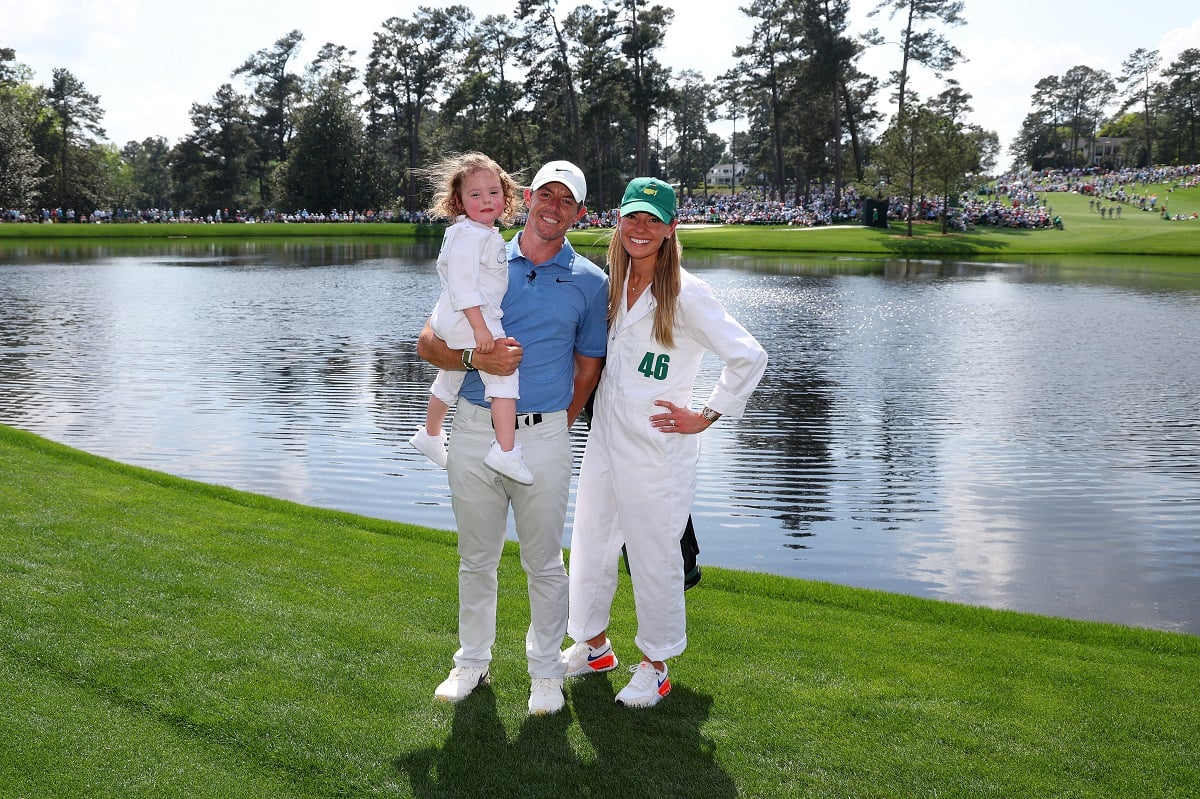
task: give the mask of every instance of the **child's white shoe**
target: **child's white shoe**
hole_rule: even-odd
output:
[[[425,428],[421,427],[415,435],[410,438],[409,443],[425,455],[437,465],[442,468],[446,468],[447,462],[447,438],[444,432],[437,436],[430,436]]]
[[[524,485],[529,485],[533,483],[534,479],[523,459],[521,445],[515,445],[511,451],[506,452],[500,448],[499,442],[493,442],[483,462],[488,467],[504,476]]]

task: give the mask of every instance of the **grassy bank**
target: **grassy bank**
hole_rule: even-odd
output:
[[[454,534],[312,508],[183,480],[101,459],[4,426],[0,429],[0,736],[0,795],[19,797],[466,797],[1180,797],[1200,794],[1200,637],[974,608],[780,577],[707,569],[702,585],[688,594],[690,649],[672,664],[676,690],[659,708],[638,713],[611,702],[624,674],[568,683],[569,710],[551,717],[525,717],[528,680],[524,672],[525,586],[513,545],[502,564],[494,685],[454,707],[430,699],[457,645]],[[623,577],[612,626],[619,654],[631,657],[632,599]]]
[[[1090,211],[1088,197],[1064,193],[1046,195],[1055,212],[1064,218],[1064,230],[1023,230],[980,227],[970,232],[942,235],[937,224],[917,224],[914,237],[907,237],[905,225],[895,222],[887,231],[854,226],[799,228],[779,226],[707,226],[684,229],[678,234],[686,250],[855,254],[860,255],[935,258],[1015,258],[1033,255],[1134,255],[1193,256],[1200,252],[1200,220],[1164,221],[1157,214],[1123,206],[1121,219],[1108,219]],[[194,224],[95,225],[77,224],[34,225],[0,224],[0,241],[47,238],[221,238],[330,237],[441,238],[441,227],[396,223],[313,223],[309,224],[214,225]],[[1172,191],[1165,185],[1138,189],[1145,194],[1155,192],[1168,201],[1172,213],[1200,212],[1200,188]],[[570,238],[578,246],[603,247],[612,233],[608,229],[573,231]]]

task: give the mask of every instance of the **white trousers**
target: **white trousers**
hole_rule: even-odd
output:
[[[686,647],[686,623],[683,568],[680,544],[695,493],[699,436],[660,433],[652,428],[648,417],[661,409],[623,402],[615,393],[601,393],[596,405],[597,412],[586,448],[579,478],[571,543],[568,635],[576,641],[585,641],[609,629],[611,606],[617,585],[621,546],[626,546],[635,600],[638,629],[634,640],[641,653],[653,660],[664,660],[682,653]]]
[[[572,455],[565,411],[542,414],[538,425],[517,427],[516,442],[524,447],[523,457],[534,477],[533,485],[525,486],[505,478],[483,465],[483,458],[495,437],[489,410],[463,400],[458,403],[450,438],[447,469],[458,533],[459,575],[459,648],[453,659],[458,666],[485,667],[490,663],[496,636],[498,570],[506,533],[508,511],[512,508],[520,549],[520,560],[526,576],[530,608],[530,623],[526,637],[526,653],[530,677],[563,677],[565,666],[559,654],[566,631],[568,589],[562,542],[572,469]]]
[[[467,372],[460,370],[438,370],[436,377],[430,388],[430,393],[447,405],[453,407],[458,400],[459,394]],[[496,398],[519,398],[519,381],[518,372],[507,376],[495,375],[480,370],[479,375],[484,385],[485,397],[489,400]]]

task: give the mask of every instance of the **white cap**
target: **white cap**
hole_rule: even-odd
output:
[[[561,183],[568,187],[577,203],[582,203],[586,196],[586,180],[580,168],[568,161],[559,160],[546,163],[536,174],[531,184],[531,190],[536,190],[548,183],[557,182]]]

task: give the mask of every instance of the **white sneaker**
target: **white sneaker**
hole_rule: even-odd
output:
[[[559,678],[533,678],[528,706],[530,715],[541,715],[555,713],[559,711],[564,707],[565,701],[562,688],[563,680]]]
[[[573,677],[610,671],[617,667],[618,661],[613,650],[611,642],[607,640],[600,648],[593,648],[585,641],[578,642],[563,652],[563,657],[566,663],[565,677]]]
[[[442,468],[446,468],[447,462],[447,438],[444,432],[438,436],[430,436],[425,428],[421,427],[416,434],[409,439],[409,443],[425,455],[437,465]]]
[[[650,707],[656,704],[670,692],[671,688],[665,663],[661,673],[648,661],[643,661],[629,669],[634,675],[629,684],[618,693],[615,698],[616,703],[630,707]]]
[[[464,667],[455,667],[451,671],[447,679],[437,686],[435,690],[435,698],[441,701],[458,702],[465,698],[478,686],[490,683],[490,674],[488,668]]]
[[[483,461],[485,465],[504,476],[524,485],[529,485],[533,483],[534,479],[522,457],[522,445],[515,445],[511,451],[506,452],[500,448],[499,442],[493,442]]]

